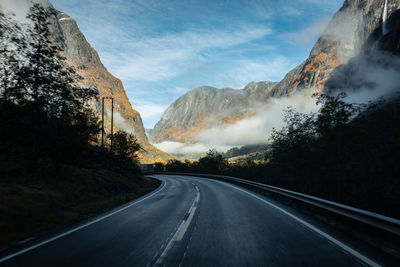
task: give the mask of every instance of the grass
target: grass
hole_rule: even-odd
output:
[[[90,217],[137,198],[157,188],[161,183],[157,180],[149,179],[136,174],[129,174],[103,169],[94,169],[65,165],[59,166],[58,170],[44,169],[47,173],[43,175],[39,173],[34,176],[27,174],[23,163],[16,159],[6,158],[3,154],[0,158],[0,248],[6,247],[28,238],[42,235],[62,228]]]

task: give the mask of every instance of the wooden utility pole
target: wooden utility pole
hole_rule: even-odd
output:
[[[113,114],[114,104],[114,100],[115,99],[111,98],[112,103],[111,106],[111,141],[110,139],[111,143],[111,150],[113,150]]]
[[[111,99],[111,137],[113,134],[113,115],[114,105],[114,101],[113,97],[102,97],[102,123],[101,140],[101,146],[104,147],[104,132],[105,134],[104,127],[104,100],[107,99]],[[112,137],[111,139],[111,148],[112,146]]]
[[[101,146],[104,147],[104,97],[102,97],[102,123],[101,138]]]

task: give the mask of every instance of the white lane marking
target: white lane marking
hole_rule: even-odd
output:
[[[127,209],[147,199],[160,192],[165,187],[166,183],[164,180],[163,183],[162,187],[143,198],[136,201],[120,209],[89,222],[85,224],[58,235],[56,236],[41,242],[9,255],[4,257],[0,259],[0,263],[8,260],[22,254],[51,242],[75,232],[86,227],[103,220],[109,217]]]
[[[185,219],[183,219],[173,236],[157,260],[155,264],[156,265],[162,265],[164,261],[168,256],[169,251],[173,246],[175,241],[176,242],[180,242],[183,238],[191,222],[196,210],[196,205],[198,202],[200,198],[200,192],[196,190],[197,191],[197,195],[188,211],[189,216]],[[191,184],[196,187],[193,183]]]
[[[188,219],[186,221],[183,227],[179,233],[176,239],[176,241],[181,241],[185,234],[192,220],[194,214],[196,210],[196,207],[194,207],[191,212]]]
[[[309,223],[281,208],[256,195],[246,190],[244,190],[231,184],[219,181],[215,181],[226,185],[227,185],[235,189],[243,192],[250,195],[259,200],[280,211],[290,217],[294,219],[320,235],[333,243],[362,261],[362,262],[371,266],[382,266],[365,256],[359,252],[340,241],[336,239],[330,235],[317,228]]]
[[[164,260],[167,256],[170,249],[171,249],[176,238],[176,237],[182,228],[185,222],[184,219],[180,224],[177,230],[174,234],[170,241],[168,243],[164,250],[163,250],[161,254],[157,260],[155,264],[156,265],[162,265],[162,264]]]

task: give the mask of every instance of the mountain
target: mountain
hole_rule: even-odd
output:
[[[378,49],[387,51],[393,54],[399,54],[400,46],[400,0],[346,0],[341,8],[335,14],[325,30],[312,49],[308,58],[292,70],[278,83],[251,83],[241,90],[223,89],[219,90],[211,87],[201,87],[193,90],[178,99],[166,110],[161,119],[156,125],[151,136],[151,141],[158,143],[164,141],[195,142],[197,134],[206,127],[221,126],[225,123],[233,123],[244,118],[251,117],[253,108],[261,105],[271,98],[288,97],[309,87],[319,93],[328,88],[336,88],[359,87],[358,81],[349,81],[355,78],[351,74],[357,71],[362,73],[357,76],[369,76],[362,72],[360,67],[363,63],[372,64],[374,68],[382,61],[382,57],[375,58],[375,62],[371,62],[371,54],[376,54]],[[391,64],[394,69],[396,64]],[[363,83],[368,84],[369,80]]]
[[[355,57],[367,49],[373,47],[374,43],[379,40],[383,43],[382,48],[392,52],[399,49],[399,18],[400,0],[367,0],[363,1],[355,0],[346,0],[343,5],[333,17],[322,35],[313,47],[309,56],[303,63],[291,71],[271,92],[270,96],[280,97],[305,88],[314,88],[318,93],[325,87],[325,83],[330,79],[333,72],[338,67],[348,63],[350,59]]]
[[[140,142],[144,143],[148,143],[147,138],[139,112],[133,109],[129,101],[121,81],[108,72],[100,60],[98,54],[91,46],[80,31],[75,21],[66,14],[62,12],[58,12],[57,17],[57,29],[63,40],[63,47],[68,63],[74,67],[83,79],[81,83],[84,86],[92,86],[98,89],[100,98],[112,96],[114,98],[115,118],[115,124],[116,128],[131,132],[137,137]],[[110,128],[110,112],[106,112],[105,117],[106,117],[105,124],[107,133]],[[98,101],[92,104],[97,113],[101,116],[101,102]],[[105,105],[111,105],[108,100]]]
[[[400,90],[400,1],[387,1],[386,6],[382,9],[387,11],[382,14],[382,23],[377,23],[376,20],[370,20],[366,22],[368,31],[364,38],[365,42],[357,55],[353,57],[345,64],[343,64],[334,70],[329,80],[325,85],[324,90],[328,93],[345,91],[347,93],[360,99],[362,97],[366,101],[382,97],[394,97]],[[362,94],[361,91],[368,92]]]
[[[98,89],[100,97],[107,97],[112,96],[114,99],[114,129],[120,129],[134,134],[145,150],[140,153],[139,157],[142,163],[150,163],[159,160],[167,161],[175,157],[156,148],[149,143],[139,112],[132,108],[121,81],[108,72],[102,63],[97,52],[87,41],[85,37],[80,31],[77,24],[73,19],[63,12],[58,12],[54,27],[54,32],[59,35],[64,51],[68,63],[75,68],[78,73],[84,79],[80,82],[84,86],[90,86]],[[106,100],[105,105],[105,129],[106,133],[110,133],[111,114],[110,110],[111,102]],[[92,107],[101,118],[101,102],[93,100]]]
[[[155,126],[151,133],[150,138],[152,142],[157,143],[167,140],[178,142],[196,142],[196,136],[202,130],[214,126],[219,126],[228,124],[232,124],[241,119],[251,116],[253,108],[262,102],[258,101],[269,92],[277,83],[271,82],[251,82],[245,87],[239,90],[228,88],[219,89],[207,86],[197,88],[190,91],[176,100],[164,113],[161,119]]]

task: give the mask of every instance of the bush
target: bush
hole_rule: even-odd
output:
[[[112,135],[110,135],[111,145],[111,150],[118,156],[126,157],[130,158],[135,161],[138,161],[138,153],[136,153],[143,149],[142,148],[135,136],[131,134],[129,134],[121,130],[118,131],[118,132]]]

